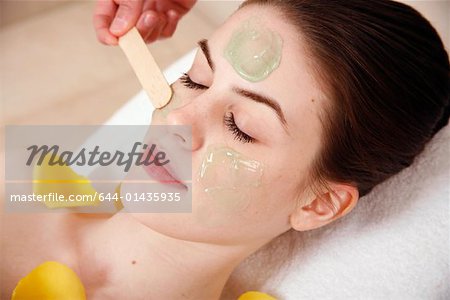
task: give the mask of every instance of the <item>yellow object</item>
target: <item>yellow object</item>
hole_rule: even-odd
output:
[[[96,206],[101,204],[100,200],[101,196],[92,185],[90,180],[86,177],[80,175],[73,171],[69,166],[65,165],[61,166],[57,164],[52,166],[49,163],[51,156],[46,155],[41,165],[35,165],[33,172],[33,191],[35,195],[40,195],[43,199],[44,204],[49,208],[64,208],[75,207]],[[117,212],[124,207],[120,199],[120,184],[115,191],[118,196],[114,203]],[[56,162],[59,158],[55,157]]]
[[[93,187],[89,179],[74,172],[69,166],[49,165],[50,155],[46,155],[41,165],[35,165],[33,172],[33,190],[34,194],[42,196],[44,200],[43,201],[48,208],[72,207],[89,206],[97,206],[100,202],[97,196],[97,192]],[[65,197],[63,202],[60,198],[56,198],[61,195]],[[78,201],[74,197],[76,196],[81,197],[86,197],[82,200],[80,197]],[[60,159],[55,156],[55,160]]]
[[[43,263],[31,271],[30,273],[20,280],[13,292],[11,300],[78,300],[84,300],[86,299],[84,286],[75,272],[65,265],[54,261],[48,261]]]
[[[250,291],[241,295],[238,299],[239,300],[275,300],[277,299],[265,293],[254,291]]]

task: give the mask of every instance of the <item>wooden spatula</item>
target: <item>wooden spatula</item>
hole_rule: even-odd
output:
[[[135,73],[143,88],[148,95],[152,103],[156,108],[160,108],[166,105],[170,101],[172,94],[172,90],[147,47],[144,41],[135,27],[134,27],[119,39],[119,44],[129,61]]]

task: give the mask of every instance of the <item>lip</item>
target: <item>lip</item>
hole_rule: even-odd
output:
[[[187,189],[187,186],[180,180],[175,176],[173,171],[169,168],[167,168],[167,164],[163,166],[158,166],[153,162],[149,165],[142,164],[142,167],[149,176],[153,178],[159,182],[164,184],[175,185],[180,185]],[[150,155],[150,160],[153,160],[156,153],[160,152],[159,147],[155,147],[153,152],[151,156]],[[147,147],[144,153],[143,157],[147,157],[149,151],[151,147]],[[147,143],[148,146],[152,144]]]

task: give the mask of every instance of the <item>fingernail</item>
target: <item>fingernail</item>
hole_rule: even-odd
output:
[[[178,18],[178,13],[174,10],[169,10],[168,13],[167,13],[170,18]]]
[[[147,27],[151,27],[149,26],[153,25],[153,19],[154,19],[150,14],[146,14],[144,17],[144,25]]]
[[[110,28],[110,31],[115,34],[120,34],[126,27],[128,22],[122,18],[116,17],[113,22]]]

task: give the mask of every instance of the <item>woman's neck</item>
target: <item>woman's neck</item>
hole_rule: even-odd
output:
[[[263,244],[241,245],[219,245],[186,241],[172,238],[158,233],[140,223],[129,214],[125,213],[120,213],[107,220],[86,228],[79,251],[79,270],[81,278],[85,284],[88,298],[120,297],[123,293],[126,298],[139,299],[145,295],[145,299],[219,299],[222,290],[233,269],[246,257],[259,248]]]

